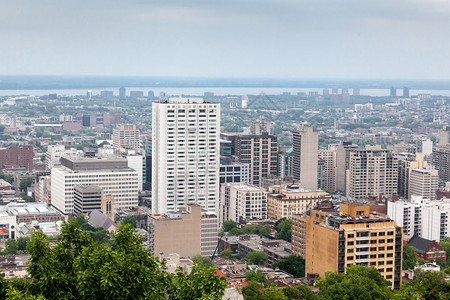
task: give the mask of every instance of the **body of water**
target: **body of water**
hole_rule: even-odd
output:
[[[321,88],[241,88],[243,87],[235,88],[165,88],[142,87],[126,87],[126,93],[128,96],[130,91],[143,91],[146,98],[148,91],[153,91],[156,97],[162,92],[164,92],[169,95],[180,95],[203,96],[204,92],[213,92],[216,96],[239,95],[257,95],[263,92],[268,95],[279,95],[285,92],[288,92],[295,95],[299,92],[309,93],[310,92],[318,92],[321,96],[323,89]],[[23,95],[42,96],[50,94],[56,94],[60,96],[69,96],[86,95],[87,89],[51,89],[47,90],[0,90],[0,96],[14,96]],[[437,96],[450,96],[450,90],[416,90],[412,89],[410,92],[410,96],[416,96],[419,94],[429,94]],[[359,94],[363,95],[376,97],[377,96],[390,96],[390,89],[361,89]],[[113,91],[115,96],[118,96],[119,92],[119,87],[110,87],[112,88],[91,89],[94,96],[99,94],[103,90],[108,90]],[[401,96],[403,92],[401,88],[397,90],[397,95]],[[350,94],[352,94],[353,90],[349,89]],[[341,93],[340,88],[338,93]]]

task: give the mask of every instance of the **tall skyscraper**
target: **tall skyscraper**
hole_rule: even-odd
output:
[[[126,91],[125,87],[120,87],[119,90],[119,99],[121,100],[125,100],[126,98]]]
[[[398,159],[393,154],[391,150],[381,149],[381,146],[376,146],[368,147],[367,145],[366,149],[348,149],[348,158],[346,172],[346,196],[358,199],[364,199],[370,196],[382,196],[390,197],[397,193],[398,165]]]
[[[390,96],[392,97],[396,97],[397,95],[397,89],[395,87],[391,87],[390,90]]]
[[[204,102],[202,98],[180,98],[170,98],[166,101],[152,103],[152,212],[158,214],[185,208],[190,203],[198,204],[208,211],[218,213],[219,203],[219,160],[220,104]]]
[[[269,175],[277,175],[278,171],[278,152],[277,137],[269,134],[263,131],[262,135],[248,135],[236,137],[235,141],[236,143],[235,154],[238,158],[240,162],[245,163],[250,165],[250,184],[261,186],[263,182],[263,179],[269,177]]]
[[[410,91],[408,87],[403,87],[403,97],[408,98],[410,97]]]
[[[296,130],[292,131],[293,135],[293,174],[294,178],[301,181],[302,185],[305,189],[316,190],[318,181],[318,137],[319,133],[309,126],[301,126]]]

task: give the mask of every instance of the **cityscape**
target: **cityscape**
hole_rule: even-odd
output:
[[[213,299],[234,300],[369,299],[450,299],[450,75],[447,57],[450,44],[443,37],[449,35],[450,5],[441,1],[412,1],[408,6],[382,1],[376,3],[287,1],[235,2],[131,1],[111,3],[102,0],[35,3],[29,0],[14,2],[0,1],[0,186],[0,299]]]

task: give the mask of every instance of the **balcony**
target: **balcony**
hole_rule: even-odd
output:
[[[370,246],[370,244],[356,244],[355,247],[358,248],[369,248]]]
[[[357,259],[356,258],[355,263],[366,263],[370,262],[370,258],[365,258],[367,259]]]
[[[358,256],[365,255],[370,255],[370,251],[362,251],[360,252],[356,252],[354,253]]]
[[[371,240],[371,237],[369,236],[365,237],[356,237],[356,241],[366,241]]]

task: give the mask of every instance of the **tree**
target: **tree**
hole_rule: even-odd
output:
[[[233,254],[233,251],[229,248],[224,249],[222,252],[220,252],[219,256],[223,258],[228,258],[228,259],[232,258]]]
[[[253,252],[249,252],[247,256],[248,260],[248,263],[251,265],[260,265],[264,263],[268,258],[268,254],[264,252],[260,251],[251,251]]]
[[[199,264],[203,265],[205,267],[209,267],[207,268],[214,267],[214,263],[212,261],[209,257],[203,256],[199,254],[197,255],[195,255],[192,259],[193,262]]]
[[[25,191],[26,193],[27,188],[31,186],[33,182],[33,178],[31,177],[27,177],[29,178],[25,178],[21,180],[20,181],[20,185],[19,187],[21,191]]]
[[[278,289],[274,288],[276,287],[273,287],[263,290],[263,295],[262,299],[267,300],[288,300],[288,297],[284,294],[282,290]]]
[[[136,219],[131,216],[126,216],[123,220],[122,222],[125,224],[130,224],[132,228],[136,228]]]
[[[242,288],[242,290],[243,296],[245,300],[261,300],[263,297],[262,291],[263,287],[262,285],[254,281],[250,281],[252,282],[248,282],[248,284]]]
[[[22,252],[26,251],[26,247],[28,242],[30,239],[29,237],[21,237],[17,239],[17,246],[19,251],[24,251]]]
[[[4,254],[9,255],[14,255],[16,254],[18,250],[18,246],[17,241],[16,241],[12,239],[8,239],[5,243],[5,249],[3,252]]]
[[[257,282],[261,284],[263,284],[263,286],[267,287],[269,283],[265,274],[262,273],[260,269],[256,269],[256,270],[247,271],[246,274],[246,281],[249,282]]]
[[[232,229],[235,228],[237,228],[237,223],[231,220],[226,220],[228,221],[224,221],[222,226],[223,230],[223,231],[228,232]]]
[[[328,299],[390,299],[391,293],[390,287],[390,282],[384,279],[380,274],[378,270],[372,267],[353,265],[347,266],[346,273],[341,273],[327,272],[324,277],[316,281],[316,286],[319,287],[319,298]]]
[[[9,287],[7,291],[22,299],[35,299],[42,296],[48,299],[198,299],[221,299],[226,285],[226,280],[215,274],[213,269],[209,269],[199,265],[195,265],[190,273],[183,273],[179,271],[175,274],[170,274],[166,271],[166,267],[151,256],[148,250],[142,247],[142,242],[130,225],[122,224],[113,235],[113,239],[118,248],[114,250],[107,244],[95,243],[88,232],[83,231],[74,219],[67,223],[63,223],[60,238],[56,245],[52,248],[41,231],[34,231],[28,244],[27,249],[31,256],[28,263],[28,277],[9,281]]]
[[[414,247],[411,246],[407,244],[404,244],[403,247],[403,259],[402,268],[405,270],[409,269],[413,269],[417,262],[417,255]]]
[[[291,242],[292,234],[292,220],[290,219],[285,219],[279,223],[276,227],[277,233],[276,237],[279,239],[282,239],[286,241]]]
[[[402,287],[398,293],[402,296],[411,294],[420,296],[413,299],[427,299],[434,300],[445,299],[449,299],[450,295],[450,284],[445,280],[446,274],[443,272],[425,271],[421,269],[415,269],[415,276],[413,280],[404,283]],[[396,297],[400,299],[400,295]]]
[[[297,300],[304,300],[302,299],[308,300],[312,300],[317,299],[317,295],[313,292],[311,290],[308,286],[304,285],[298,285],[294,287],[292,287],[288,286],[282,290],[284,294],[288,299]]]
[[[306,276],[305,275],[305,260],[303,257],[296,255],[290,255],[285,258],[278,261],[272,264],[272,268],[277,268],[290,274],[297,278]]]

